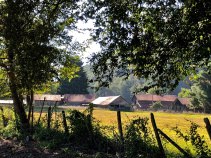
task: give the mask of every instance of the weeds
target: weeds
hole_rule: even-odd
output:
[[[158,149],[155,145],[155,139],[153,139],[153,136],[151,131],[149,127],[148,126],[148,118],[141,118],[139,117],[138,119],[132,120],[130,124],[126,126],[125,131],[126,129],[125,138],[125,157],[159,157],[159,153]]]
[[[209,149],[207,144],[205,140],[204,141],[204,136],[200,136],[197,131],[197,130],[200,126],[195,123],[191,121],[190,120],[191,125],[189,129],[189,130],[186,131],[186,134],[182,133],[180,129],[178,129],[177,125],[174,129],[174,130],[179,137],[183,138],[186,143],[189,142],[191,142],[192,146],[194,147],[197,154],[197,156],[199,156],[205,158],[211,157],[211,150]]]

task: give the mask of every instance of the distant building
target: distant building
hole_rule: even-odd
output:
[[[176,98],[174,102],[173,101],[169,107],[169,110],[180,111],[185,111],[189,108],[186,107],[190,104],[190,99],[192,98]]]
[[[13,105],[13,100],[0,100],[0,105]],[[23,104],[26,104],[26,102],[27,101],[23,100]]]
[[[142,109],[145,110],[150,109],[150,107],[154,102],[161,101],[162,106],[163,104],[163,110],[168,109],[172,102],[174,102],[177,97],[176,95],[159,95],[143,94],[135,94],[132,98],[132,100],[131,101],[133,106],[137,106],[138,109]]]
[[[191,102],[190,103],[191,98],[178,98],[181,103],[186,106],[189,106]]]
[[[0,100],[0,104],[5,105],[12,105],[13,104],[13,100]]]
[[[111,110],[131,110],[131,106],[123,97],[119,96],[110,96],[106,97],[99,97],[93,101],[92,102],[95,106],[103,108],[109,108]]]
[[[61,99],[61,95],[57,95],[45,94],[35,94],[34,97],[34,105],[41,106],[43,105],[44,97],[45,99],[45,105],[52,106],[57,102],[57,105],[62,105],[63,103]]]
[[[90,102],[92,102],[95,98],[95,96],[94,95],[84,94],[64,94],[64,98],[63,99],[66,105],[79,106],[88,106]]]

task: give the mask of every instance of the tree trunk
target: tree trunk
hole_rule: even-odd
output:
[[[15,80],[14,68],[11,67],[9,73],[9,77],[10,79],[9,84],[12,95],[12,96],[14,107],[15,112],[18,114],[20,121],[20,129],[22,133],[27,132],[28,132],[29,126],[29,122],[27,118],[23,104],[23,100],[21,99],[23,99],[22,95],[18,95],[17,86]]]
[[[32,109],[33,101],[33,93],[34,95],[33,90],[31,90],[30,99],[28,109],[29,107],[28,120],[30,123],[30,118]]]

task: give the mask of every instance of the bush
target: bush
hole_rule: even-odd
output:
[[[83,144],[83,146],[90,147],[93,149],[95,149],[101,151],[106,151],[111,150],[113,149],[111,141],[106,135],[105,132],[103,132],[104,127],[99,125],[99,122],[95,120],[92,116],[93,110],[93,106],[91,105],[88,109],[83,112],[81,112],[77,110],[70,110],[68,115],[66,117],[70,124],[70,139],[76,143],[74,144]]]
[[[174,130],[178,136],[184,139],[186,143],[187,142],[191,142],[192,146],[194,147],[197,154],[197,156],[205,158],[207,158],[211,157],[211,150],[209,149],[207,144],[205,140],[204,141],[204,136],[200,136],[197,131],[197,130],[200,126],[195,123],[191,121],[190,120],[191,125],[189,129],[185,133],[187,134],[182,133],[180,129],[177,128],[179,127],[175,127]]]
[[[162,101],[158,101],[158,102],[153,103],[153,105],[149,107],[152,109],[153,109],[157,110],[162,108],[163,106],[161,102]]]
[[[3,114],[5,121],[6,127],[2,128],[0,131],[0,135],[5,138],[15,137],[20,138],[18,137],[22,136],[20,132],[18,130],[19,124],[19,120],[17,116],[15,114],[14,110],[9,108],[4,108]],[[3,121],[1,116],[0,119],[1,117],[1,121]],[[2,116],[2,113],[1,114]]]
[[[126,131],[125,136],[124,146],[125,148],[125,157],[149,157],[147,158],[154,157],[159,157],[159,150],[155,145],[155,140],[149,127],[148,126],[148,118],[142,118],[138,117],[140,118],[131,121],[130,124],[126,126],[125,131]]]
[[[48,148],[50,149],[58,147],[59,145],[68,141],[69,139],[69,138],[64,132],[56,130],[57,129],[50,129],[46,127],[45,127],[41,124],[40,126],[36,126],[35,131],[33,135],[33,138],[37,140],[38,141],[40,146],[44,148]]]

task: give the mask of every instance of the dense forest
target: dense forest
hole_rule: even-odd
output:
[[[104,87],[100,89],[96,93],[92,87],[96,87],[97,86],[97,82],[89,83],[89,87],[88,90],[90,94],[93,94],[97,96],[95,97],[104,96],[110,96],[119,95],[123,96],[126,100],[130,102],[132,97],[134,93],[138,93],[157,94],[162,94],[162,92],[161,88],[152,88],[147,91],[149,92],[138,92],[137,90],[145,86],[150,82],[153,80],[151,79],[147,80],[143,79],[139,79],[135,76],[131,74],[126,81],[123,77],[114,77],[113,81],[108,88]],[[180,81],[179,85],[172,91],[171,92],[167,92],[164,94],[177,95],[181,92],[181,88],[189,89],[192,87],[184,81]],[[95,78],[95,77],[91,70],[91,66],[87,65],[83,67],[88,79],[92,79]],[[187,78],[189,84],[190,81]]]

